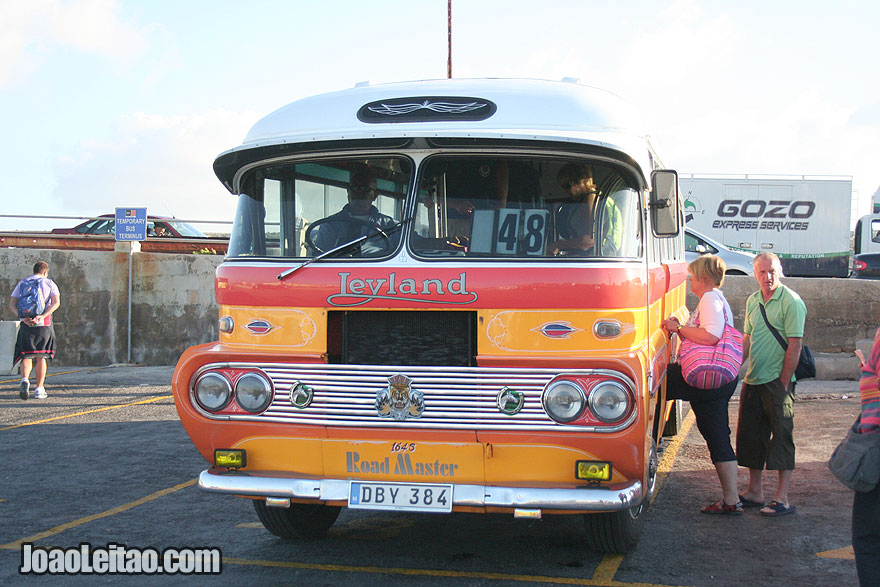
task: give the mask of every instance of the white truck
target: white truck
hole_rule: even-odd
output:
[[[679,178],[682,196],[685,202],[685,215],[687,227],[702,233],[732,249],[753,253],[772,252],[778,255],[787,276],[815,276],[846,277],[849,272],[850,242],[850,217],[852,206],[852,178],[848,176],[790,176],[681,174]]]
[[[854,252],[856,255],[864,253],[875,253],[880,252],[880,214],[875,214],[877,213],[861,217],[856,225],[854,237]]]

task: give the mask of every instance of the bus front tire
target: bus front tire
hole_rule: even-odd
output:
[[[282,538],[314,538],[323,535],[335,522],[341,511],[341,507],[318,504],[308,504],[292,503],[289,508],[283,508],[267,506],[265,500],[254,499],[253,503],[257,514],[264,527],[273,534]]]
[[[674,404],[671,409],[670,415],[664,427],[662,436],[665,437],[675,436],[680,432],[683,420],[683,409],[682,400],[678,399],[672,400]]]
[[[596,552],[622,554],[630,552],[637,544],[642,533],[644,522],[644,517],[657,489],[658,482],[659,456],[656,443],[652,441],[648,457],[644,491],[641,503],[637,506],[621,511],[592,514],[585,514],[584,519],[587,538],[587,546]]]
[[[589,514],[584,514],[587,537],[587,544],[591,550],[602,553],[624,554],[630,552],[637,544],[642,532],[646,507],[640,506],[621,511],[607,513]]]

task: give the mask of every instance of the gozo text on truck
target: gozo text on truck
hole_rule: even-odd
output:
[[[172,385],[182,424],[210,466],[198,479],[203,490],[251,498],[263,526],[280,537],[308,536],[327,531],[344,507],[434,513],[463,512],[507,513],[529,519],[551,514],[583,514],[588,544],[601,551],[622,552],[634,547],[656,484],[659,440],[681,423],[676,403],[664,401],[669,345],[660,322],[671,315],[684,316],[686,268],[683,258],[683,213],[675,172],[663,170],[632,110],[613,94],[573,83],[498,79],[430,81],[360,87],[298,100],[265,117],[254,126],[242,145],[220,155],[213,166],[218,177],[239,200],[227,257],[216,273],[220,340],[188,349],[177,364]],[[591,186],[590,197],[573,197],[577,183]]]

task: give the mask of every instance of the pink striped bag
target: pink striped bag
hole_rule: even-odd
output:
[[[692,387],[702,389],[712,389],[720,387],[736,379],[742,364],[743,357],[742,336],[740,332],[728,324],[725,310],[725,326],[721,337],[715,345],[701,345],[689,339],[683,339],[679,352],[679,362],[685,382]]]

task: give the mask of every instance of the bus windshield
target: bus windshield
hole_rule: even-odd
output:
[[[400,156],[376,157],[337,157],[269,165],[249,172],[244,178],[227,257],[310,258],[332,251],[330,257],[387,258],[400,248],[403,235],[412,257],[430,259],[449,257],[486,260],[491,259],[634,258],[642,255],[642,227],[638,189],[627,176],[611,164],[578,157],[467,155],[431,155],[421,162],[416,180],[413,160]]]

